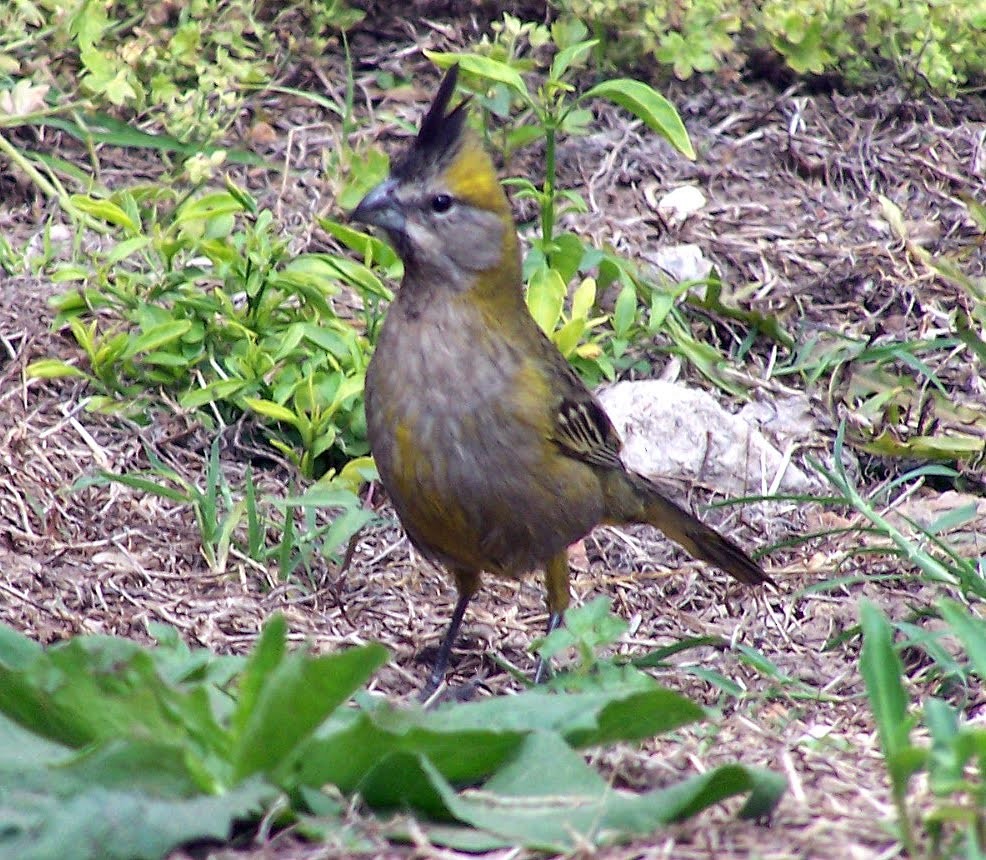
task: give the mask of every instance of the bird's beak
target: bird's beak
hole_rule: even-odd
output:
[[[399,201],[396,196],[397,180],[389,178],[369,191],[349,217],[350,221],[376,226],[392,234],[399,234],[403,232],[405,225],[405,218]]]

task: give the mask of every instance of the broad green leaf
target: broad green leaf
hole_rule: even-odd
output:
[[[82,370],[66,362],[56,359],[41,359],[28,365],[25,369],[25,375],[28,379],[35,378],[41,378],[45,379],[67,377],[85,377],[86,375]]]
[[[889,758],[900,752],[909,745],[910,722],[908,718],[908,699],[902,682],[903,666],[893,645],[892,630],[885,617],[871,602],[864,600],[860,606],[860,620],[863,633],[863,644],[860,660],[860,669],[864,679],[871,708],[875,717],[884,755]]]
[[[115,245],[102,261],[107,268],[111,268],[116,266],[121,262],[151,244],[151,238],[147,236],[136,236],[125,240]]]
[[[177,212],[174,219],[176,224],[182,224],[192,221],[207,220],[219,216],[235,214],[243,211],[243,205],[235,196],[227,191],[216,191],[188,200]]]
[[[216,786],[200,784],[189,768],[185,750],[178,744],[165,744],[149,738],[133,739],[116,738],[86,749],[73,757],[67,756],[59,765],[62,774],[75,780],[82,785],[91,785],[128,791],[144,791],[165,797],[185,797],[198,793],[210,793]]]
[[[596,294],[596,281],[591,276],[583,279],[574,292],[572,298],[572,318],[588,318],[595,304]]]
[[[183,319],[164,323],[157,325],[131,340],[126,349],[120,357],[126,359],[134,358],[142,353],[151,351],[178,340],[192,328],[191,320]]]
[[[338,474],[328,479],[332,485],[339,486],[355,495],[368,482],[379,479],[374,461],[370,455],[351,459]]]
[[[567,287],[558,272],[554,268],[542,267],[532,276],[527,292],[526,299],[529,310],[538,324],[547,335],[551,336],[561,316]]]
[[[0,666],[9,670],[21,672],[42,657],[43,649],[36,642],[5,625],[0,624]]]
[[[323,555],[327,555],[346,543],[368,523],[374,519],[375,515],[372,510],[354,506],[345,510],[334,518],[330,526],[322,534],[322,541],[321,550]]]
[[[279,273],[278,278],[296,282],[307,281],[316,285],[329,295],[338,291],[337,281],[342,281],[379,298],[390,300],[394,295],[371,270],[361,263],[341,257],[325,254],[306,254],[296,258]]]
[[[191,729],[210,744],[221,744],[215,722],[211,718],[205,691],[200,686],[185,690],[166,682],[158,673],[151,655],[131,641],[99,636],[75,637],[37,654],[28,662],[14,654],[15,662],[6,661],[7,647],[0,654],[0,712],[42,736],[76,748],[95,742],[141,737],[182,745]]]
[[[250,713],[243,718],[243,727],[232,756],[234,777],[240,779],[258,772],[271,771],[289,765],[289,757],[336,708],[350,698],[387,659],[387,650],[377,643],[323,656],[313,656],[302,651],[292,652],[274,666],[263,682]]]
[[[298,428],[303,422],[300,416],[283,406],[267,399],[247,397],[243,399],[247,407],[264,417],[287,423]]]
[[[944,701],[931,697],[924,703],[924,722],[928,727],[932,740],[932,746],[928,759],[929,781],[933,791],[938,794],[946,794],[961,789],[967,758],[961,749],[960,729],[958,710]]]
[[[462,71],[475,75],[489,81],[505,84],[531,106],[532,101],[525,83],[518,72],[506,64],[491,58],[469,53],[442,53],[425,50],[425,55],[440,68],[446,69],[457,63]]]
[[[386,243],[375,237],[334,220],[326,218],[317,218],[319,225],[345,245],[363,256],[365,260],[389,270],[392,277],[399,277],[398,268],[401,264],[396,252]]]
[[[525,733],[524,728],[505,728],[479,724],[475,720],[462,727],[447,727],[439,714],[455,713],[457,709],[425,713],[417,709],[399,710],[385,703],[377,707],[358,711],[337,712],[305,747],[300,757],[299,780],[302,785],[319,786],[330,782],[344,792],[355,791],[387,755],[402,753],[426,758],[448,779],[455,783],[475,783],[493,774],[518,745]]]
[[[282,614],[276,613],[266,622],[255,645],[248,658],[239,682],[237,704],[232,719],[232,727],[235,734],[239,736],[245,731],[264,685],[272,672],[282,661],[287,651],[286,644],[287,624]]]
[[[649,127],[660,134],[680,152],[693,161],[696,155],[684,126],[674,106],[647,84],[631,79],[613,79],[597,84],[579,97],[580,101],[596,98],[605,98],[624,108],[643,121]]]
[[[228,840],[235,820],[258,817],[277,796],[276,789],[257,781],[250,781],[218,796],[165,797],[141,791],[105,788],[99,785],[77,786],[53,767],[32,775],[29,786],[21,773],[13,789],[0,796],[0,820],[5,821],[0,836],[0,856],[29,860],[158,860],[183,844],[205,839]]]
[[[456,793],[429,761],[421,762],[444,806],[461,822],[530,849],[563,853],[616,843],[647,835],[663,825],[686,818],[724,799],[744,792],[750,795],[740,815],[750,817],[765,814],[775,807],[786,786],[783,778],[771,773],[730,764],[666,789],[638,794],[615,790],[553,733],[534,732],[526,738],[511,761],[479,790]]]
[[[572,64],[581,64],[587,54],[599,43],[599,39],[592,39],[571,45],[558,52],[553,59],[550,67],[549,78],[554,80],[559,81]]]
[[[273,500],[273,504],[280,509],[284,510],[292,507],[345,508],[351,507],[354,502],[358,502],[358,498],[348,489],[325,484],[320,481],[312,486],[303,494],[299,496],[292,496]]]
[[[569,358],[579,343],[586,329],[586,319],[573,317],[552,335],[552,339],[558,349],[565,357]]]
[[[139,227],[121,207],[109,200],[94,198],[82,195],[72,195],[69,199],[72,206],[79,211],[111,224],[122,227],[131,234],[137,234]]]
[[[534,689],[509,698],[500,697],[462,705],[454,709],[440,708],[434,712],[445,730],[467,730],[480,729],[523,732],[536,730],[555,731],[577,746],[593,746],[617,739],[631,741],[667,732],[703,717],[701,708],[680,696],[653,684],[652,690],[644,691],[635,685],[575,694],[558,695]]]
[[[636,318],[637,304],[637,294],[634,285],[629,283],[624,285],[617,297],[612,318],[613,330],[617,337],[622,338],[627,337]]]
[[[67,264],[62,264],[55,269],[51,276],[52,283],[64,283],[74,281],[85,281],[91,276],[92,272],[90,266],[83,266]],[[83,305],[82,309],[88,309]],[[71,308],[65,308],[66,311]]]
[[[450,820],[452,815],[442,795],[454,795],[454,790],[424,755],[399,751],[383,755],[369,770],[359,785],[360,798],[372,808],[379,811],[409,809],[432,820]]]
[[[574,278],[586,254],[586,248],[580,238],[571,232],[563,232],[554,237],[550,251],[551,268],[556,270],[566,285]]]
[[[183,409],[193,409],[218,400],[225,400],[231,398],[248,385],[243,379],[220,379],[204,386],[187,392],[179,398],[179,402]]]

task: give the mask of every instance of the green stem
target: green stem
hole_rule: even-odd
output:
[[[545,129],[546,151],[545,149],[546,170],[542,194],[541,209],[542,238],[546,247],[552,242],[553,238],[555,210],[554,210],[556,179],[556,140],[554,127],[549,125]]]
[[[892,796],[898,819],[899,837],[905,853],[910,857],[918,857],[917,848],[912,831],[906,800],[906,782],[900,785],[891,775],[892,783]]]
[[[38,186],[46,196],[56,199],[64,210],[70,208],[66,195],[58,190],[21,152],[2,135],[0,135],[0,153],[6,154],[9,159],[23,171],[34,184]]]

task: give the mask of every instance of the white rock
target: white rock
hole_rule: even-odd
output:
[[[666,220],[679,225],[691,215],[705,207],[707,201],[705,196],[700,189],[693,185],[685,185],[674,189],[661,197],[657,204],[657,208]]]
[[[629,468],[651,478],[672,478],[690,483],[698,482],[712,487],[725,496],[755,495],[768,492],[797,493],[810,492],[816,485],[804,472],[795,466],[753,425],[740,416],[729,413],[708,393],[679,384],[656,380],[617,383],[598,392],[598,396],[624,442],[623,459]]]
[[[692,243],[662,247],[648,254],[644,255],[647,260],[659,268],[674,282],[681,283],[689,281],[703,281],[709,277],[713,268],[712,262],[705,257],[700,246]]]

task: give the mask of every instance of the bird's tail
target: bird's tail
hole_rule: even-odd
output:
[[[775,584],[759,565],[736,543],[722,535],[664,496],[656,485],[642,476],[629,472],[614,472],[607,488],[607,522],[612,524],[643,523],[656,527],[695,558],[713,564],[746,585]]]

